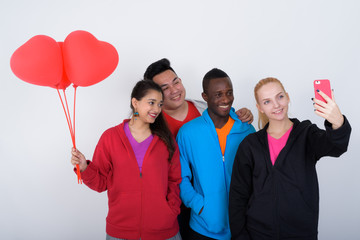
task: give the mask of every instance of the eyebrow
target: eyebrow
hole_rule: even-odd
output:
[[[178,79],[180,78],[177,76],[171,81],[173,82],[177,80]],[[161,88],[168,85],[169,84],[163,84],[159,86],[161,87]]]
[[[224,92],[233,91],[233,88],[229,88],[225,89],[219,90],[212,92],[215,93],[219,93]]]
[[[284,94],[284,92],[282,91],[275,95],[276,96],[277,96],[281,94]],[[263,101],[271,99],[269,98],[265,98],[263,99],[261,100]]]
[[[150,98],[146,100],[150,101],[154,101],[155,102],[159,100],[155,99]],[[164,101],[162,100],[158,101],[161,103]]]

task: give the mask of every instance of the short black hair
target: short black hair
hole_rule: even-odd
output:
[[[202,86],[203,88],[203,92],[206,93],[210,82],[210,80],[218,78],[225,78],[225,77],[229,78],[229,77],[224,71],[217,68],[213,68],[213,69],[207,72],[203,78]]]
[[[176,74],[172,67],[171,67],[169,59],[163,58],[149,65],[146,70],[144,74],[144,79],[150,80],[153,81],[153,77],[167,70],[171,70],[172,71]]]

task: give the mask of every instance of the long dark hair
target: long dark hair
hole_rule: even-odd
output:
[[[162,111],[157,117],[154,122],[155,123],[150,124],[150,129],[152,133],[156,135],[164,142],[167,147],[169,154],[168,161],[171,162],[171,160],[175,151],[175,145],[173,136],[169,129],[167,124],[163,116]],[[154,90],[159,92],[163,95],[161,87],[154,82],[150,80],[141,80],[136,83],[136,84],[133,89],[131,95],[131,99],[134,98],[138,100],[139,101],[147,94],[149,90]],[[131,102],[130,101],[130,106],[134,114],[134,107],[133,107]]]

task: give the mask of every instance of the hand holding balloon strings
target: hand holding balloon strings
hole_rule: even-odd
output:
[[[78,149],[74,148],[72,148],[72,150],[71,155],[72,153],[71,161],[72,165],[76,166],[81,172],[85,170],[87,167],[87,161],[85,157]]]

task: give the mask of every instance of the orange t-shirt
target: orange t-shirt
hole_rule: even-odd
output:
[[[222,152],[223,156],[224,155],[226,146],[226,142],[227,136],[230,132],[235,121],[236,120],[232,119],[229,115],[229,118],[226,124],[220,129],[216,128],[216,131],[218,135],[220,145]]]

